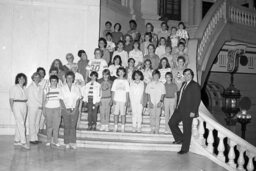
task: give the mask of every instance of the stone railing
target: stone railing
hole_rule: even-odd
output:
[[[215,3],[214,7],[209,11],[210,14],[204,18],[204,19],[200,25],[196,34],[196,37],[201,40],[198,47],[197,54],[197,59],[198,61],[202,60],[202,56],[204,55],[205,49],[211,42],[212,41],[211,37],[214,36],[214,31],[216,28],[218,24],[222,24],[224,23],[219,21],[223,21],[226,22],[226,0],[222,0]]]
[[[204,155],[209,157],[214,158],[215,162],[217,161],[218,164],[229,170],[243,170],[252,171],[256,168],[254,164],[254,160],[256,159],[256,148],[252,145],[229,130],[220,124],[213,118],[208,115],[203,111],[201,110],[198,118],[194,119],[193,126],[193,138],[197,144],[199,144],[205,151]]]

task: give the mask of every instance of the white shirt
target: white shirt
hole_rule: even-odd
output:
[[[75,85],[82,87],[80,86],[84,86],[85,82],[83,77],[80,73],[76,72],[75,75],[75,83],[74,81]]]
[[[126,100],[126,93],[130,92],[129,91],[129,82],[125,79],[115,79],[113,83],[111,91],[115,92],[114,99],[114,101],[120,102],[124,102],[125,104]]]
[[[22,88],[19,84],[15,84],[17,85],[12,86],[9,91],[9,98],[15,100],[27,100],[27,97],[25,93],[24,88]]]
[[[134,50],[133,48],[133,50],[129,52],[129,58],[133,58],[135,61],[135,65],[136,67],[139,63],[143,63],[143,55],[142,51],[138,50]]]
[[[113,56],[112,63],[114,58],[117,54],[118,55],[120,56],[122,61],[122,65],[123,67],[127,67],[128,65],[128,53],[124,50],[120,51],[122,52],[116,51],[113,53]]]
[[[161,46],[161,45],[157,47],[155,53],[155,54],[159,56],[159,57],[165,54],[165,50],[166,46]]]
[[[173,35],[170,35],[171,44],[172,48],[173,48],[178,46],[179,38],[177,35],[177,34]]]
[[[166,82],[165,75],[167,72],[171,72],[171,68],[161,68],[163,69],[159,69],[160,75],[160,79],[158,80],[164,84]]]
[[[100,102],[102,94],[101,93],[101,84],[99,84],[99,83],[95,81],[92,86],[93,86],[93,104]],[[92,83],[91,81],[89,82],[83,87],[82,88],[82,92],[83,100],[84,102],[88,102],[88,93],[90,89],[90,87]]]
[[[157,103],[159,103],[161,99],[162,95],[166,94],[165,89],[165,88],[164,84],[159,81],[158,82],[154,81],[151,82],[147,85],[146,90],[145,92],[150,95],[151,103],[152,101],[153,105],[157,105]]]
[[[186,40],[189,38],[187,30],[181,29],[183,30],[179,29],[178,29],[176,33],[177,36],[179,36],[179,38],[184,38]]]
[[[103,70],[108,68],[108,64],[107,64],[106,60],[102,59],[91,59],[89,62],[87,67],[86,68],[88,71],[89,69],[89,76],[92,71],[96,71],[98,74],[98,79],[101,79],[102,78],[102,74]]]
[[[115,43],[111,41],[107,41],[107,45],[106,49],[110,52],[113,52],[115,49]]]
[[[152,78],[152,74],[153,70],[147,70],[143,69],[142,72],[144,76],[144,81],[147,85],[150,81],[151,83]]]
[[[138,82],[140,83],[135,83],[135,81],[132,81],[130,84],[130,93],[129,91],[131,103],[135,104],[137,103],[141,104],[141,100],[143,99],[144,87],[144,82],[142,81]]]
[[[115,65],[113,64],[109,66],[110,75],[113,76],[117,77],[116,73],[118,68],[121,66],[119,65]]]
[[[38,86],[34,83],[36,82],[32,82],[28,87],[26,90],[27,97],[28,99],[27,104],[28,102],[28,106],[35,107],[40,107],[42,106],[43,90],[41,86],[39,84]]]
[[[67,109],[69,108],[74,109],[76,107],[76,103],[79,98],[81,98],[81,93],[79,87],[73,84],[72,84],[71,88],[71,92],[67,84],[66,84],[60,88],[60,99],[62,99]]]

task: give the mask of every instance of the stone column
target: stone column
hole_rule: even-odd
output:
[[[181,20],[186,23],[188,23],[189,19],[189,0],[181,0]]]
[[[254,0],[248,0],[249,6],[250,9],[254,9],[255,8],[254,5]]]
[[[194,10],[195,8],[194,15],[194,23],[195,25],[199,25],[201,23],[202,19],[202,0],[195,0],[195,6]]]
[[[160,16],[158,14],[158,0],[141,0],[141,9],[142,17],[145,19],[156,20],[160,18]]]
[[[194,4],[194,0],[187,0],[189,1],[188,12],[188,16],[189,14],[188,19],[188,24],[190,25],[194,25],[194,11],[195,7]]]

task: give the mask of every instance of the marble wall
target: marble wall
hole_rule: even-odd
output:
[[[89,58],[93,58],[93,52],[96,46],[99,35],[100,2],[100,0],[22,0],[0,0],[0,20],[1,24],[0,29],[0,35],[1,39],[0,44],[0,57],[2,65],[0,68],[0,95],[0,133],[9,133],[13,131],[12,129],[14,124],[14,119],[9,107],[8,97],[9,87],[14,84],[15,75],[19,72],[24,72],[28,77],[30,83],[31,81],[30,77],[38,66],[42,66],[48,71],[51,63],[55,58],[59,58],[66,63],[65,58],[65,54],[69,52],[73,53],[76,61],[78,60],[77,53],[78,49],[85,49]]]

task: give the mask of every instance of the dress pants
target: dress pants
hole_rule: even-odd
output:
[[[26,103],[20,102],[14,102],[13,107],[13,111],[16,123],[15,130],[15,141],[18,142],[22,142],[20,143],[25,144],[26,142],[26,135],[25,137],[26,131],[25,123],[26,119],[27,109]]]
[[[87,103],[88,107],[88,125],[89,127],[95,125],[95,127],[97,122],[98,106],[96,106],[93,104],[93,100],[92,98],[88,98],[88,105]]]
[[[188,115],[187,113],[185,117],[184,115],[186,114],[181,113],[180,113],[178,109],[175,109],[175,110],[171,118],[168,123],[175,140],[176,141],[182,141],[182,146],[181,150],[185,152],[187,152],[189,151],[190,143],[191,139],[192,125],[193,118],[189,117],[189,113]],[[179,123],[182,122],[183,122],[183,134],[181,131],[179,127]]]
[[[37,135],[39,131],[40,117],[41,119],[42,110],[38,108],[40,107],[38,106],[28,106],[28,117],[29,133],[30,141],[38,141],[38,135]]]
[[[67,111],[63,109],[62,112],[63,119],[64,123],[64,144],[75,143],[76,143],[76,129],[79,113],[78,108],[76,108],[72,111],[75,113],[71,114],[66,112]],[[69,112],[71,112],[70,110]]]

